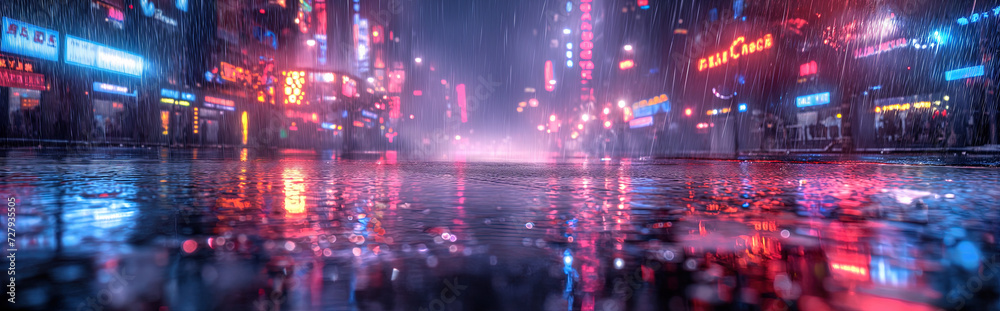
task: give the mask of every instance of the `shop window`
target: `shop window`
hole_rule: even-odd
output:
[[[36,90],[23,89],[19,88],[10,88],[8,103],[8,111],[10,130],[12,137],[37,138],[38,125],[38,110],[40,103],[41,92]]]

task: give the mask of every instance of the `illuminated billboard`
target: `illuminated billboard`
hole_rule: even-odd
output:
[[[665,94],[661,94],[661,95],[648,99],[633,103],[631,109],[634,117],[639,118],[660,113],[668,113],[670,109],[668,98]]]
[[[982,76],[984,75],[984,66],[976,66],[947,71],[945,74],[946,81],[952,81],[954,80],[970,78]]]
[[[698,62],[698,71],[717,67],[727,63],[731,60],[734,61],[743,56],[773,48],[773,39],[771,34],[767,34],[755,40],[748,40],[745,36],[740,36],[732,42],[727,50],[718,52],[707,57],[701,58]]]
[[[58,52],[59,34],[57,31],[43,28],[6,17],[3,17],[2,40],[0,43],[0,50],[6,52],[45,59],[53,61],[58,61]]]
[[[796,98],[796,106],[801,108],[802,107],[808,107],[812,106],[825,105],[830,103],[830,92],[820,93],[800,96]]]
[[[645,127],[649,126],[653,124],[653,117],[651,116],[645,116],[647,117],[643,117],[632,119],[634,120],[629,121],[629,125],[632,129]]]
[[[144,65],[143,58],[140,56],[67,35],[66,40],[65,63],[84,67],[93,68],[138,77],[142,76]]]

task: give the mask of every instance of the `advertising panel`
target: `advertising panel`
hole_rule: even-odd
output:
[[[45,90],[45,85],[44,76],[41,74],[3,69],[0,69],[0,86],[15,87],[43,91]]]
[[[66,38],[66,49],[65,62],[68,64],[97,69],[139,77],[141,77],[144,65],[142,56],[140,56],[67,35]]]
[[[204,107],[209,108],[224,110],[231,111],[235,111],[235,105],[234,101],[226,99],[218,98],[210,96],[204,96]]]
[[[59,33],[56,31],[36,26],[6,17],[3,17],[2,40],[0,40],[0,51],[12,53],[31,57],[35,57],[53,61],[58,61],[58,53]]]
[[[98,82],[93,82],[93,91],[118,95],[132,96],[133,97],[137,96],[137,90],[128,88],[130,87]]]
[[[821,105],[830,104],[830,92],[823,92],[825,93],[820,93],[796,97],[796,106],[802,108],[800,107],[805,107]]]
[[[668,98],[664,93],[655,97],[637,102],[632,104],[632,112],[635,118],[639,118],[653,115],[659,113],[668,113],[670,110]]]
[[[186,12],[189,5],[187,0],[140,0],[139,5],[144,16],[155,20],[173,28],[177,28],[179,24],[178,19],[182,12]]]

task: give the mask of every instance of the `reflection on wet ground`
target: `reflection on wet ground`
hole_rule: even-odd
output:
[[[243,150],[148,151],[106,150],[77,155],[59,151],[13,150],[1,157],[2,193],[17,198],[17,308],[44,310],[792,310],[999,310],[1000,270],[997,236],[1000,232],[1000,170],[989,168],[889,165],[865,163],[839,164],[677,160],[663,161],[578,161],[571,163],[502,164],[480,163],[408,163],[391,157],[369,161],[340,160],[328,153],[259,153]]]

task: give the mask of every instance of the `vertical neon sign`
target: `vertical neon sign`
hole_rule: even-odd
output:
[[[466,98],[466,88],[465,84],[459,84],[456,86],[457,96],[457,101],[461,112],[461,122],[464,123],[468,122],[466,106],[467,105]]]
[[[593,71],[594,65],[592,59],[593,59],[594,37],[591,12],[593,0],[582,0],[579,8],[581,12],[581,27],[580,25],[581,41],[579,45],[581,50],[579,63],[581,70],[581,93],[580,100],[585,101],[590,100],[593,95],[593,90],[590,83],[593,78]]]

